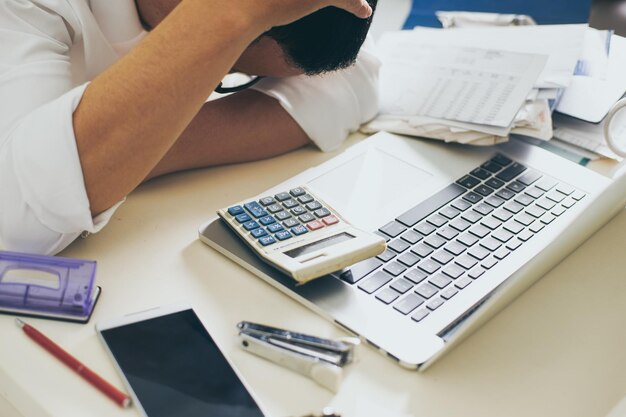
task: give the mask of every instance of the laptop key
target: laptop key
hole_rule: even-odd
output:
[[[435,272],[439,269],[440,269],[440,265],[433,261],[429,259],[425,260],[418,264],[418,268],[427,273],[427,274],[431,274]]]
[[[577,201],[570,197],[567,197],[566,199],[562,201],[561,205],[566,208],[571,208]]]
[[[387,247],[398,253],[402,253],[408,249],[409,249],[411,245],[407,242],[399,238],[397,238],[388,243]]]
[[[464,211],[471,207],[471,204],[461,198],[454,201],[451,205],[453,207],[457,209],[457,210]]]
[[[456,279],[462,275],[465,271],[460,267],[454,264],[451,265],[443,269],[442,272],[448,276],[453,279]]]
[[[494,256],[497,260],[501,260],[508,256],[510,254],[510,250],[509,250],[504,247],[503,247],[494,252]]]
[[[397,218],[396,220],[408,227],[412,227],[451,201],[463,194],[466,190],[465,188],[455,183],[448,186],[421,203],[406,212]]]
[[[525,188],[525,187],[522,183],[515,181],[517,182],[513,182],[507,185],[507,188],[516,193],[518,193],[522,192]]]
[[[463,277],[455,282],[455,286],[460,289],[462,289],[468,286],[472,281],[471,279],[467,277]]]
[[[454,256],[448,252],[444,250],[440,250],[438,251],[430,258],[438,262],[443,265],[445,265],[449,263],[453,258],[454,260]]]
[[[573,198],[577,201],[579,201],[585,197],[586,195],[584,192],[577,190],[570,196]]]
[[[464,231],[471,226],[471,223],[461,218],[452,221],[449,225],[460,232]]]
[[[405,315],[409,314],[411,312],[424,303],[424,299],[417,295],[412,293],[413,294],[409,294],[403,298],[394,305],[394,309]]]
[[[492,230],[494,230],[498,228],[502,223],[501,221],[493,217],[487,217],[487,218],[482,219],[480,224]]]
[[[438,228],[442,226],[446,223],[447,223],[447,219],[444,217],[440,215],[436,214],[427,219],[427,222]]]
[[[543,175],[538,172],[533,170],[529,170],[520,176],[517,180],[518,181],[526,186],[529,186],[541,178],[542,176]]]
[[[410,269],[403,277],[415,284],[417,284],[423,281],[428,275],[422,271],[418,269]]]
[[[350,268],[339,275],[340,279],[341,279],[351,284],[353,284],[359,281],[363,278],[371,273],[384,264],[376,258],[370,258],[365,260],[351,266]]]
[[[495,208],[497,208],[504,204],[505,202],[505,200],[499,197],[495,196],[491,196],[486,199],[485,200],[486,203]]]
[[[433,311],[435,310],[443,304],[445,300],[439,297],[437,297],[432,301],[427,304],[427,308]]]
[[[458,290],[454,287],[450,287],[441,292],[441,297],[446,300],[448,300],[458,293]]]
[[[502,171],[496,175],[497,178],[507,182],[511,180],[526,170],[526,167],[520,163],[514,162]]]
[[[376,293],[376,298],[386,304],[389,304],[397,299],[400,295],[400,293],[399,293],[393,289],[388,287]]]
[[[568,195],[572,194],[575,190],[575,188],[569,185],[562,183],[561,183],[556,186],[556,190],[566,195]]]
[[[482,260],[486,258],[491,252],[485,248],[479,245],[477,245],[469,250],[467,253],[475,258],[479,260]]]
[[[490,177],[491,175],[492,174],[488,171],[482,168],[477,168],[472,171],[469,173],[476,177],[481,178],[479,179],[484,180]]]
[[[382,254],[378,255],[377,254],[377,258],[384,262],[387,262],[396,257],[396,253],[388,249],[386,249]]]
[[[413,288],[414,284],[410,281],[406,279],[402,278],[398,278],[391,283],[390,287],[394,289],[396,291],[402,294],[406,293],[406,292],[412,288]]]
[[[498,189],[505,185],[505,182],[500,180],[496,178],[491,178],[486,181],[485,180],[485,185],[486,185],[494,189]]]
[[[391,239],[390,237],[383,233],[377,230],[373,232],[373,233],[379,236],[385,240],[385,242],[389,242]]]
[[[426,257],[434,251],[432,248],[422,243],[420,243],[416,245],[411,249],[411,252],[422,258]]]
[[[425,236],[429,235],[436,230],[436,227],[426,222],[422,222],[424,223],[421,223],[415,227],[414,226],[414,230],[420,233]]]
[[[452,242],[445,246],[444,245],[444,249],[454,255],[457,256],[464,252],[467,248],[465,246],[457,242]]]
[[[479,239],[473,235],[468,232],[464,234],[457,238],[457,241],[468,247],[470,247],[474,245]]]
[[[402,239],[413,245],[423,239],[423,236],[416,232],[412,230],[409,230],[404,233],[401,236]]]
[[[437,235],[447,240],[451,240],[457,236],[458,236],[459,232],[453,228],[449,227],[446,226],[437,231]]]
[[[553,215],[558,216],[562,215],[566,210],[564,207],[560,206],[556,206],[551,212]]]
[[[512,240],[506,244],[506,248],[512,251],[515,250],[521,246],[523,242],[517,238]]]
[[[395,277],[406,271],[407,267],[397,261],[393,261],[384,266],[383,270],[391,275]]]
[[[511,201],[504,206],[504,208],[513,213],[516,214],[523,210],[524,206],[516,202],[512,201]]]
[[[411,316],[411,319],[417,322],[419,322],[425,318],[430,313],[425,309],[419,309],[415,314]]]
[[[503,166],[506,166],[512,163],[513,161],[507,157],[501,154],[496,154],[491,160]]]
[[[504,188],[505,189],[500,189],[500,190],[496,192],[496,196],[497,196],[505,200],[509,200],[515,196],[516,194],[512,191],[508,189]]]
[[[468,231],[471,233],[476,236],[480,238],[484,238],[486,236],[490,233],[490,230],[484,226],[480,225],[475,225]]]
[[[547,198],[557,203],[560,203],[564,198],[565,200],[566,195],[556,190],[550,190],[546,195]]]
[[[515,220],[525,226],[528,226],[534,222],[535,218],[525,213],[522,213],[515,217]]]
[[[543,197],[536,202],[537,205],[545,210],[550,210],[557,204],[551,200],[550,200],[547,198]]]
[[[438,291],[438,289],[432,285],[428,283],[424,283],[420,285],[419,285],[415,291],[416,293],[425,299],[428,299],[435,295]]]
[[[520,232],[525,228],[522,224],[512,221],[514,222],[509,222],[504,225],[503,228],[508,231],[514,234],[518,234]]]
[[[462,214],[461,218],[471,223],[475,223],[480,220],[482,216],[476,212],[472,210],[471,210]]]
[[[546,213],[542,218],[541,216],[540,221],[545,224],[549,224],[553,221],[554,221],[556,217],[552,214],[551,213]]]
[[[421,259],[418,256],[410,252],[408,252],[398,257],[398,261],[405,265],[405,266],[410,267],[414,266]]]
[[[437,249],[444,245],[446,242],[446,240],[437,235],[432,235],[424,240],[425,243],[435,249]]]
[[[533,187],[528,189],[524,192],[533,198],[536,199],[540,197],[544,194],[544,191],[543,191],[536,187]]]
[[[490,251],[494,251],[499,248],[502,244],[502,243],[495,239],[491,237],[484,238],[486,239],[481,240],[479,244]]]
[[[387,224],[379,229],[379,230],[387,235],[392,238],[394,238],[398,236],[404,232],[407,228],[402,224],[396,221],[392,221]]]
[[[508,221],[513,215],[512,213],[504,209],[500,209],[495,212],[494,212],[493,216],[499,220],[503,221],[504,222]]]
[[[536,233],[540,232],[545,226],[546,225],[540,222],[536,222],[536,223],[530,226],[529,229],[531,232]]]
[[[482,184],[474,188],[474,192],[475,192],[483,196],[484,197],[486,197],[492,194],[495,190],[485,185],[482,185]]]
[[[490,172],[492,173],[496,173],[502,169],[502,166],[499,164],[495,163],[491,161],[488,161],[481,165],[481,168],[485,169]]]
[[[441,273],[439,273],[429,278],[428,282],[440,289],[442,289],[449,285],[452,281],[453,280],[446,276]]]
[[[481,182],[481,180],[477,178],[470,175],[467,175],[461,178],[462,179],[457,180],[457,184],[469,189],[473,188]]]
[[[475,203],[476,203],[483,199],[482,198],[481,196],[473,192],[469,192],[463,196],[464,199],[469,202],[474,204]]]
[[[496,231],[494,231],[491,236],[497,240],[503,243],[507,242],[514,237],[514,234],[506,230],[502,229]]]
[[[470,271],[468,274],[469,277],[475,280],[482,276],[485,272],[486,270],[483,268],[479,266]]]
[[[534,233],[527,229],[524,230],[517,235],[518,239],[522,240],[524,242],[528,241],[528,240],[534,236]]]
[[[555,180],[549,177],[544,176],[536,185],[536,187],[537,187],[545,192],[549,191],[550,190],[559,183]]]
[[[461,256],[460,256],[455,259],[455,263],[468,270],[475,266],[478,262],[477,260],[467,255],[463,255]]]
[[[523,205],[524,206],[528,206],[534,202],[533,198],[527,194],[520,194],[513,200],[516,202]]]
[[[363,282],[357,287],[369,294],[373,293],[386,284],[392,280],[392,276],[383,271],[378,271],[363,281]]]
[[[451,220],[457,217],[460,213],[460,211],[450,206],[447,206],[440,210],[439,214],[445,217],[450,220]]]
[[[479,203],[474,206],[473,210],[482,215],[485,216],[492,212],[494,208],[487,204],[483,203]]]
[[[491,257],[485,260],[481,263],[482,267],[487,268],[485,269],[490,269],[498,263],[497,259]]]
[[[542,208],[535,205],[534,206],[528,207],[525,212],[536,218],[538,218],[542,216],[546,211],[546,210]]]

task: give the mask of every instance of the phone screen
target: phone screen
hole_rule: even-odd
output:
[[[263,414],[202,324],[193,310],[190,309],[101,331],[104,339],[148,417],[207,417],[263,417]]]

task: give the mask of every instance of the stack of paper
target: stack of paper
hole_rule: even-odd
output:
[[[571,82],[581,50],[587,25],[553,25],[541,26],[435,29],[422,28],[385,34],[379,43],[383,64],[380,75],[381,104],[380,115],[365,127],[366,131],[384,130],[454,142],[489,145],[505,141],[512,132],[548,141],[552,136],[551,110],[549,103]]]

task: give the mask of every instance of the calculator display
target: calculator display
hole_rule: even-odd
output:
[[[325,238],[297,248],[283,253],[293,258],[296,258],[300,256],[305,255],[341,242],[347,241],[355,237],[345,232],[340,234],[339,234]]]

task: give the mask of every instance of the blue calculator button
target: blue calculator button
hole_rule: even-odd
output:
[[[280,231],[283,230],[283,226],[282,225],[278,223],[276,223],[269,225],[267,228],[268,231],[272,233],[275,233]]]
[[[308,232],[308,230],[305,226],[301,225],[300,225],[293,227],[291,230],[292,233],[297,236],[300,235],[304,234]]]
[[[291,233],[288,231],[284,230],[275,234],[275,236],[278,240],[283,241],[288,239],[292,237]]]
[[[259,228],[261,226],[255,221],[250,221],[243,224],[243,225],[246,230],[249,231]]]
[[[236,216],[235,217],[237,221],[241,224],[251,221],[252,219],[247,213],[243,213]]]
[[[273,216],[268,215],[267,216],[261,217],[259,220],[261,224],[265,226],[275,223],[276,221]]]
[[[276,241],[272,236],[268,235],[260,238],[259,241],[263,246],[267,246],[276,242]]]
[[[259,217],[267,216],[267,213],[259,203],[255,201],[244,204],[245,209],[256,218],[261,218]]]
[[[260,238],[267,235],[268,233],[262,228],[257,228],[251,231],[251,235],[256,238]]]
[[[236,216],[241,214],[245,212],[244,211],[243,207],[239,206],[235,206],[228,208],[228,213],[233,216]]]

